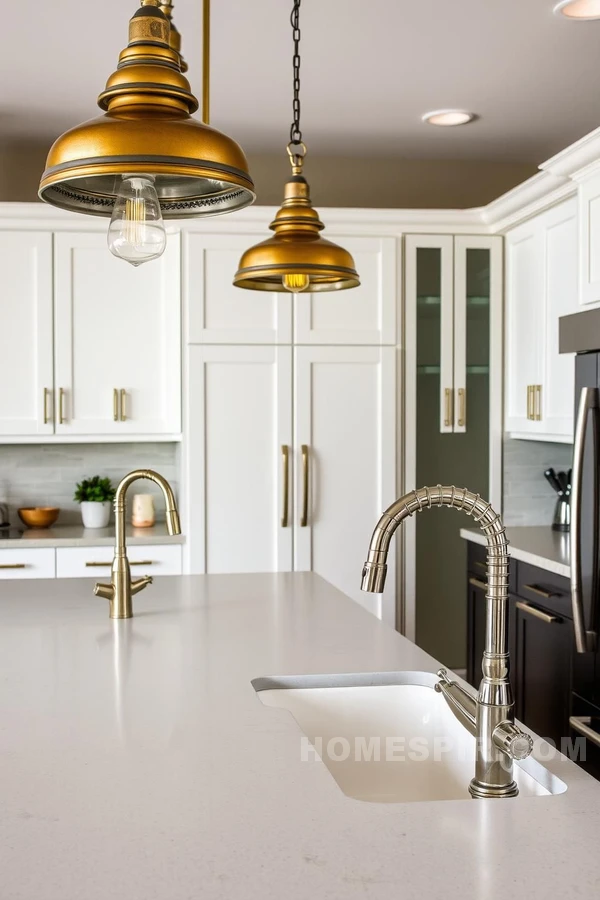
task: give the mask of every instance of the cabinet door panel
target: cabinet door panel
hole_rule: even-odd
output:
[[[580,185],[579,189],[580,251],[580,301],[582,305],[595,304],[600,303],[600,175],[596,175]]]
[[[394,348],[302,347],[295,350],[295,496],[294,569],[316,572],[368,609],[391,623],[395,621],[395,568],[391,552],[383,607],[381,596],[360,592],[361,567],[367,553],[372,531],[382,512],[396,498],[395,353]],[[303,444],[308,448],[308,478],[307,523],[303,527],[301,519],[304,506],[305,486],[302,452]]]
[[[515,653],[513,682],[515,686],[516,715],[524,724],[542,737],[551,739],[560,746],[560,739],[568,735],[568,717],[571,688],[570,684],[571,650],[573,639],[572,621],[554,615],[518,598],[511,598],[516,610],[513,615],[515,626]]]
[[[175,433],[181,431],[181,341],[179,275],[179,235],[170,235],[166,251],[160,259],[135,267],[113,257],[107,249],[105,233],[58,233],[55,238],[55,303],[56,391],[64,391],[63,422],[57,422],[56,433],[73,434],[108,434],[113,435]],[[115,389],[118,393],[115,419]]]
[[[546,270],[545,274],[546,296],[544,347],[544,375],[542,389],[543,429],[550,435],[559,435],[573,439],[574,357],[569,354],[559,354],[559,317],[577,312],[578,282],[578,237],[577,200],[571,200],[547,214],[545,258]]]
[[[0,435],[22,435],[51,434],[53,430],[52,397],[53,379],[52,288],[52,236],[46,232],[0,232],[0,266],[3,276],[2,301],[0,327],[0,356],[5,374],[5,383],[0,393]]]
[[[344,246],[353,256],[361,281],[360,287],[344,290],[294,295],[295,339],[296,344],[357,345],[396,344],[397,268],[397,241],[393,238],[355,237],[328,235],[330,239]]]
[[[544,310],[544,234],[539,222],[533,220],[507,234],[507,290],[505,370],[506,374],[506,430],[521,433],[533,433],[541,431],[541,423],[530,419],[528,415],[528,387],[539,384],[542,380],[541,369],[540,349]]]
[[[187,314],[187,339],[189,343],[215,344],[266,344],[291,342],[291,323],[292,295],[286,292],[254,291],[234,287],[233,281],[242,253],[258,241],[257,234],[241,234],[225,236],[186,232],[183,237],[184,273],[184,295]]]
[[[286,347],[189,347],[189,382],[187,462],[187,491],[189,538],[185,551],[189,570],[194,573],[230,573],[291,571],[292,519],[291,504],[287,526],[282,525],[284,480],[282,446],[289,447],[290,505],[291,501],[291,399],[291,349]]]

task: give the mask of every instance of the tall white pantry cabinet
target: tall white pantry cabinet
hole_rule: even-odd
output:
[[[351,291],[295,295],[284,292],[251,292],[232,287],[231,278],[242,250],[257,240],[255,233],[217,235],[187,230],[183,237],[184,304],[187,311],[186,340],[187,394],[185,408],[186,497],[189,533],[186,549],[188,570],[199,573],[315,571],[375,613],[393,622],[395,611],[395,568],[392,560],[387,598],[360,593],[361,566],[375,521],[396,496],[397,439],[398,243],[394,237],[346,236],[339,238],[355,257],[362,287]]]

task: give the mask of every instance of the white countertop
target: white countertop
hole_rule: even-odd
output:
[[[548,525],[538,527],[506,527],[506,533],[510,544],[509,549],[510,555],[516,559],[544,569],[567,578],[570,578],[570,567],[569,534],[553,531]],[[485,546],[487,540],[480,528],[473,529],[461,529],[460,535],[465,539]]]
[[[135,619],[112,622],[105,603],[91,596],[88,580],[2,582],[0,589],[0,895],[7,900],[347,900],[502,900],[517,893],[528,900],[597,896],[599,883],[600,785],[564,759],[545,764],[569,785],[559,796],[486,801],[464,800],[402,804],[361,802],[344,795],[320,760],[300,761],[300,730],[287,711],[263,706],[250,681],[258,676],[436,669],[438,663],[319,578],[311,574],[165,577],[134,599]]]
[[[85,529],[82,525],[57,525],[47,529],[26,529],[20,538],[12,539],[0,539],[0,549],[56,547],[73,547],[115,545],[115,535],[114,524],[104,528]],[[147,528],[135,528],[128,526],[126,531],[128,544],[135,545],[142,545],[161,544],[167,542],[184,543],[185,539],[184,535],[169,536],[166,527],[166,523],[158,523],[154,526]]]

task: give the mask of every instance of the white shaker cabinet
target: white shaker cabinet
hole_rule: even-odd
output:
[[[188,570],[193,573],[234,573],[292,571],[292,517],[291,502],[292,454],[292,381],[291,348],[271,346],[190,346],[188,350],[188,377],[185,496],[187,505],[188,537],[185,549]]]
[[[514,437],[564,442],[573,441],[573,407],[574,375],[572,359],[567,355],[559,355],[558,326],[560,317],[578,311],[578,233],[577,200],[571,199],[552,208],[511,231],[506,236],[507,277],[506,282],[506,330],[505,375],[506,430]]]
[[[184,300],[187,311],[187,341],[196,344],[258,344],[395,345],[397,341],[397,297],[398,241],[394,238],[344,236],[331,238],[353,253],[362,286],[349,290],[293,294],[287,292],[255,291],[234,287],[232,281],[242,253],[258,241],[257,234],[212,235],[202,232],[186,231],[183,235]]]
[[[187,311],[187,339],[190,343],[213,344],[289,344],[292,339],[292,295],[283,290],[279,292],[246,290],[233,286],[233,279],[243,252],[258,241],[257,234],[216,235],[203,232],[185,231],[183,235],[184,304]]]
[[[53,433],[53,341],[52,302],[52,235],[43,231],[0,231],[0,264],[3,280],[1,306],[0,351],[5,377],[0,393],[0,435],[45,435]]]
[[[385,595],[368,594],[360,590],[362,564],[366,558],[373,529],[381,514],[396,498],[396,350],[392,347],[299,347],[295,349],[294,524],[294,570],[315,572],[378,616],[393,624],[395,620],[395,569],[393,548],[388,560],[388,576]]]
[[[333,233],[326,236],[352,253],[361,283],[359,287],[351,289],[296,294],[294,298],[294,340],[296,344],[341,345],[395,345],[397,341],[399,242],[394,237],[373,237],[337,236]]]
[[[180,273],[179,235],[170,235],[165,253],[160,259],[136,268],[114,257],[108,251],[105,232],[60,232],[55,235],[55,359],[56,433],[62,435],[116,435],[178,433],[181,429],[181,372]]]
[[[579,187],[579,205],[580,273],[580,302],[583,306],[600,303],[600,173],[595,174],[582,182]]]
[[[185,447],[186,546],[184,570],[194,573],[221,573],[315,571],[376,614],[382,615],[382,597],[360,592],[360,575],[372,531],[383,510],[396,498],[396,349],[392,347],[296,347],[294,361],[291,346],[196,346],[188,347],[189,393],[186,406]],[[394,623],[395,583],[393,554],[390,554],[389,588],[383,601],[385,619]]]

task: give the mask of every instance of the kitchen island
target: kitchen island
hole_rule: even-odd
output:
[[[135,618],[111,622],[106,603],[92,596],[88,580],[5,582],[0,586],[0,890],[1,900],[217,900],[358,900],[366,897],[399,900],[503,900],[514,893],[529,898],[597,896],[600,889],[600,784],[562,758],[541,762],[567,784],[567,792],[555,796],[485,801],[466,800],[405,803],[370,803],[345,797],[320,759],[301,760],[301,732],[287,710],[264,707],[251,682],[263,676],[416,670],[436,672],[437,662],[315,575],[308,574],[195,576],[163,578],[134,599]]]

